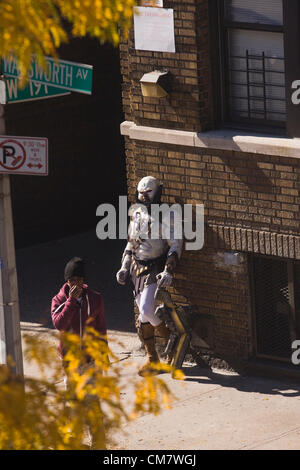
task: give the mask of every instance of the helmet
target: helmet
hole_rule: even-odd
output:
[[[153,203],[160,203],[160,201],[162,190],[162,184],[155,178],[151,176],[147,176],[142,178],[138,184],[137,189],[137,201],[142,203],[147,206]]]

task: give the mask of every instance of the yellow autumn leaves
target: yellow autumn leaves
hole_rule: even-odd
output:
[[[39,63],[43,64],[44,55],[57,57],[57,50],[62,43],[67,42],[70,36],[77,37],[90,36],[117,45],[120,39],[120,34],[127,35],[130,28],[135,0],[6,0],[0,3],[0,57],[5,58],[15,57],[22,76],[26,76],[30,66],[32,54],[36,56]]]
[[[84,36],[88,34],[101,40],[108,41],[116,45],[119,41],[119,31],[121,30],[126,34],[131,24],[131,20],[133,12],[133,8],[136,4],[136,0],[85,0],[81,1],[77,0],[53,0],[63,16],[72,24],[72,32],[73,36]]]
[[[27,359],[35,362],[40,369],[40,379],[28,378],[24,382],[12,375],[7,366],[0,366],[0,449],[19,450],[68,450],[95,449],[114,448],[116,444],[113,438],[116,433],[121,431],[125,424],[145,413],[159,414],[163,409],[170,407],[174,398],[161,375],[140,378],[137,374],[137,370],[128,372],[132,364],[121,361],[113,353],[100,335],[88,327],[82,345],[77,335],[64,335],[64,343],[68,350],[64,363],[64,372],[67,379],[67,388],[64,384],[61,361],[58,357],[56,344],[38,340],[34,337],[29,336],[25,339],[27,345],[25,351]],[[170,366],[158,365],[162,369],[172,372]],[[184,378],[183,374],[179,373],[175,378]],[[88,356],[90,361],[85,361]]]

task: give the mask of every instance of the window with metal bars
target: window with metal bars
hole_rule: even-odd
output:
[[[252,276],[252,290],[255,348],[256,356],[283,361],[290,362],[293,351],[292,346],[293,341],[300,338],[300,264],[292,261],[271,258],[260,256],[251,256]]]
[[[218,13],[220,33],[219,38],[219,48],[222,53],[221,64],[222,70],[220,71],[222,86],[221,98],[222,102],[222,121],[226,123],[250,123],[269,126],[285,127],[286,117],[285,65],[283,19],[283,0],[218,0]]]

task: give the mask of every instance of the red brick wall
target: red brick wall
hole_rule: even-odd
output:
[[[123,75],[123,106],[126,119],[133,121],[137,124],[148,126],[202,131],[211,127],[212,117],[211,86],[210,55],[208,4],[207,0],[173,0],[164,2],[164,8],[174,8],[174,17],[176,53],[164,53],[135,50],[134,45],[134,35],[132,30],[129,41],[121,45],[120,49],[121,71]],[[157,69],[168,69],[171,74],[172,90],[169,96],[165,98],[157,98],[143,97],[141,93],[140,80],[144,74]]]
[[[168,146],[163,144],[138,141],[131,141],[127,139],[127,158],[129,174],[129,193],[134,195],[136,182],[147,173],[164,180],[164,193],[169,202],[174,202],[175,198],[181,197],[185,203],[205,203],[206,222],[210,225],[217,224],[292,235],[300,235],[300,211],[299,207],[300,199],[300,185],[299,181],[300,165],[300,160],[279,157],[214,150],[215,149],[198,150],[186,147]]]
[[[205,245],[204,249],[197,252],[187,251],[183,254],[172,290],[174,300],[179,304],[189,303],[196,305],[200,314],[210,314],[213,318],[213,343],[210,345],[216,355],[230,359],[234,357],[244,359],[248,357],[251,346],[249,314],[250,310],[250,299],[248,289],[247,257],[242,257],[240,265],[236,266],[228,265],[224,262],[224,252]]]

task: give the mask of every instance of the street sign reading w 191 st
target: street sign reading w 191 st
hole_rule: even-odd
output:
[[[17,78],[8,77],[5,79],[6,85],[6,95],[7,103],[20,103],[20,102],[36,100],[40,99],[53,98],[57,96],[69,95],[70,93],[63,89],[43,84],[30,80],[26,86],[22,88],[19,85],[19,79]]]
[[[93,66],[62,60],[56,60],[49,57],[45,57],[45,67],[43,68],[37,61],[35,57],[33,57],[29,71],[28,78],[34,82],[43,84],[66,90],[87,94],[92,94],[92,80]],[[7,77],[20,77],[20,71],[15,60],[2,59],[2,73]]]
[[[13,174],[31,175],[46,176],[48,173],[48,142],[47,138],[4,136],[0,136],[0,173]]]

